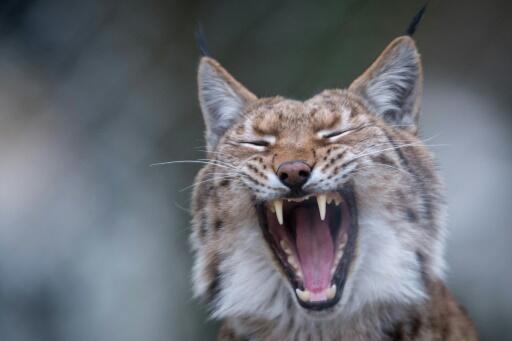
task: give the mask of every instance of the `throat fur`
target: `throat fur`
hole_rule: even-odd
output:
[[[222,325],[218,336],[218,340],[226,341],[231,340],[280,340],[284,341],[307,340],[314,341],[318,340],[341,341],[349,340],[386,341],[443,340],[441,341],[478,340],[473,324],[465,313],[459,306],[441,281],[429,283],[430,297],[420,304],[412,305],[397,305],[383,304],[368,308],[349,318],[343,316],[327,321],[318,321],[306,319],[293,308],[277,320],[270,320],[247,317],[227,319]]]

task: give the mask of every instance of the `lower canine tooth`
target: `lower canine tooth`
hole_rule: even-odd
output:
[[[335,284],[334,284],[328,289],[327,290],[327,298],[330,299],[334,298],[335,297],[337,288]]]
[[[309,302],[310,298],[310,292],[307,290],[305,290],[303,291],[297,288],[295,291],[298,297],[304,302]]]
[[[283,225],[283,201],[281,200],[275,200],[273,203],[277,219],[280,225]]]
[[[321,220],[323,220],[325,219],[326,211],[326,198],[327,200],[326,194],[320,194],[318,195],[317,196],[317,202],[320,214]]]

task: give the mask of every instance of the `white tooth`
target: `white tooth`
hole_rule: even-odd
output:
[[[326,194],[320,194],[318,195],[317,196],[317,202],[319,209],[321,220],[323,220],[325,219],[326,211]]]
[[[327,290],[327,298],[330,299],[334,298],[336,294],[336,291],[337,289],[335,284],[333,284],[329,289],[325,289]]]
[[[310,298],[310,292],[307,290],[305,290],[303,291],[297,288],[296,290],[295,290],[298,297],[304,302],[309,302]]]
[[[291,255],[292,253],[290,248],[288,242],[287,243],[284,239],[280,241],[281,248],[282,248],[284,252],[288,255]]]
[[[301,270],[299,269],[297,269],[296,274],[300,279],[303,279],[303,275]]]
[[[338,250],[335,256],[335,264],[337,264],[342,257],[343,255],[343,250]]]
[[[298,264],[296,260],[293,256],[294,255],[289,255],[287,258],[288,263],[294,267],[296,269],[298,268]]]
[[[275,214],[276,212],[277,219],[280,225],[283,225],[283,204],[282,200],[276,200],[272,203],[274,204]]]
[[[347,233],[343,233],[341,237],[340,243],[338,247],[339,248],[344,248],[348,240],[348,236]]]
[[[333,194],[333,199],[336,205],[340,205],[343,200],[339,193],[338,194],[337,192]]]

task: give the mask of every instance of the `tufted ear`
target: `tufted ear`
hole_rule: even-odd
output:
[[[395,125],[416,134],[421,103],[422,85],[422,69],[419,55],[412,37],[402,36],[392,41],[372,65],[358,78],[350,85],[349,89],[364,98],[376,115],[381,117],[390,124]]]
[[[241,115],[247,104],[257,99],[257,97],[249,91],[228,73],[218,62],[211,58],[207,57],[203,57],[200,62],[198,72],[198,83],[199,99],[202,112],[206,127],[206,139],[208,150],[212,150],[216,145],[228,128],[230,128]]]

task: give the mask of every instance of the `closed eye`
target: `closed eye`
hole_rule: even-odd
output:
[[[240,141],[241,144],[246,144],[261,147],[268,147],[270,144],[270,142],[263,140],[255,140],[253,141]]]
[[[323,138],[328,139],[342,136],[343,135],[353,131],[357,129],[358,128],[348,128],[350,129],[345,129],[336,131],[326,134],[322,136]]]
[[[327,139],[331,139],[340,137],[354,131],[357,131],[368,126],[364,126],[353,127],[335,131],[322,135],[322,138]]]
[[[324,135],[323,134],[323,138],[331,138],[336,137],[342,135],[342,134],[347,132],[347,130],[342,130],[338,131],[332,132],[331,133]]]

